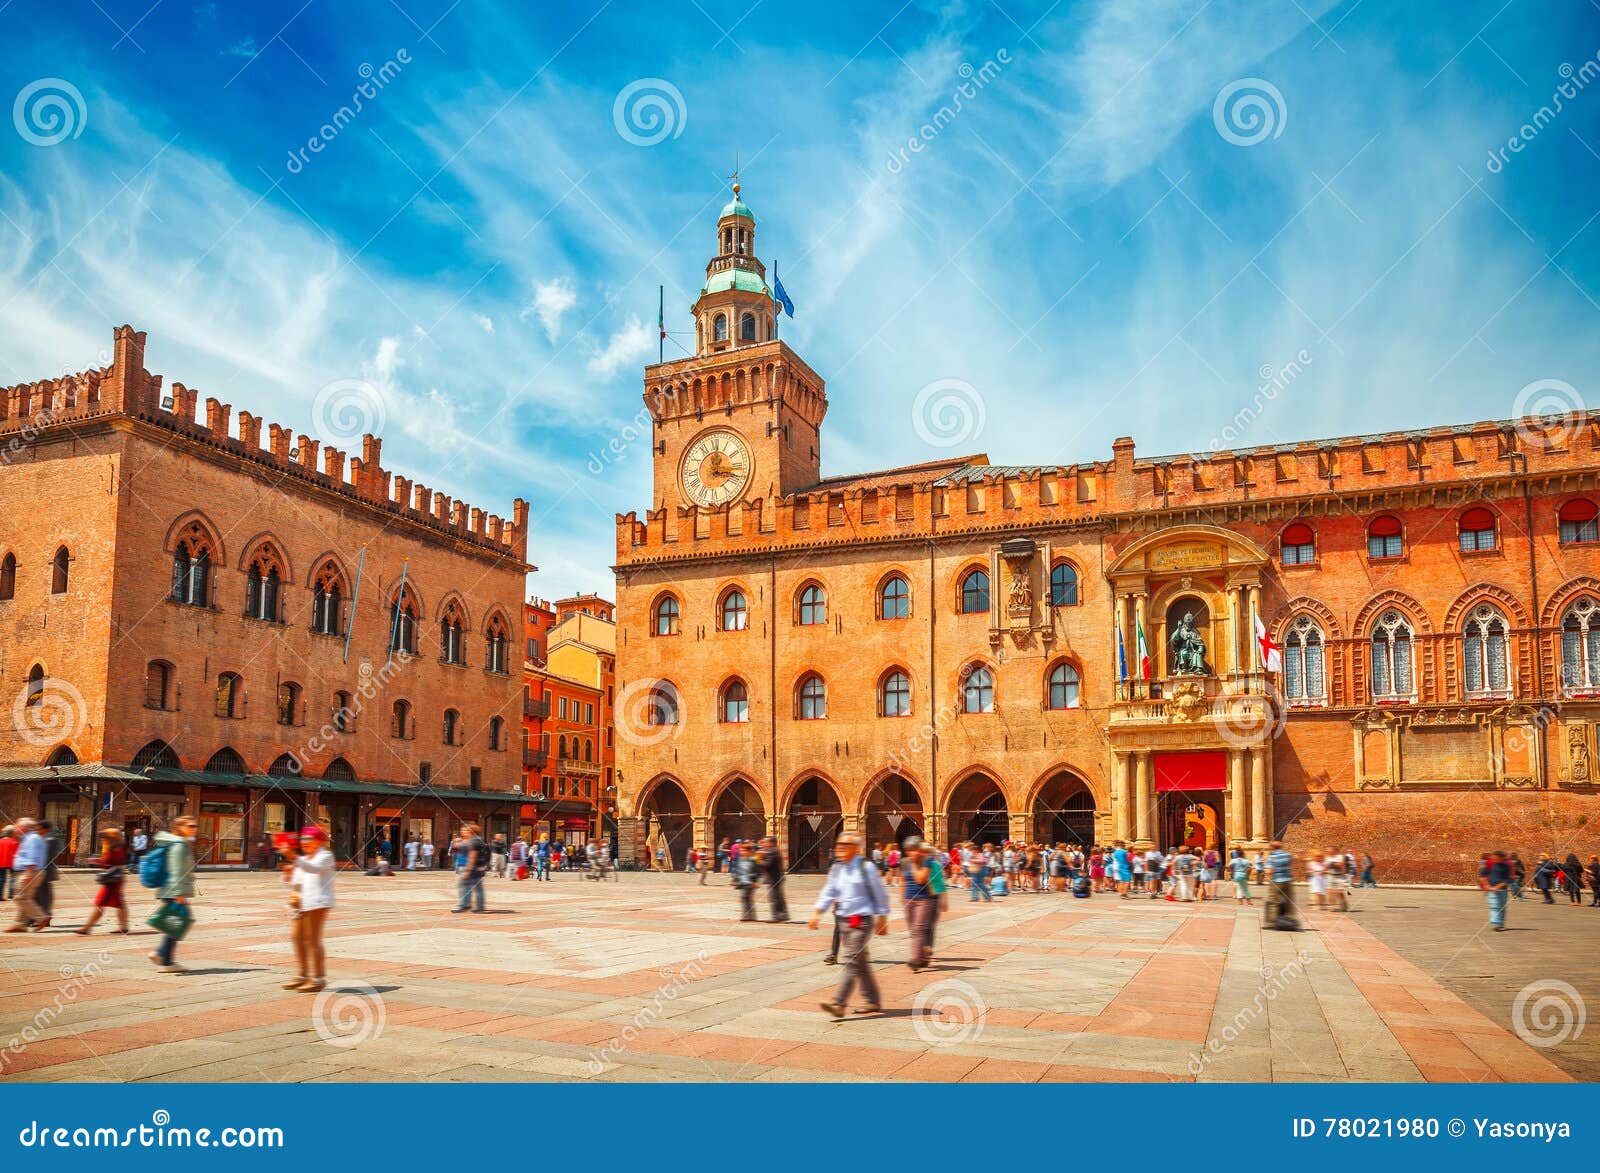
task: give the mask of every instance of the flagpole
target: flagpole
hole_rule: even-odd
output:
[[[774,280],[772,294],[772,336],[775,341],[778,337],[779,322],[783,309],[777,299],[778,277],[778,261],[774,257],[773,268]]]
[[[658,287],[658,363],[664,362],[664,341],[665,337],[664,322],[664,284]]]

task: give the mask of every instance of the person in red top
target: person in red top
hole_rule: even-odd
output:
[[[80,935],[88,935],[108,907],[116,910],[119,922],[118,934],[129,933],[128,913],[123,897],[123,888],[128,861],[128,854],[120,829],[108,828],[101,831],[101,853],[95,864],[101,869],[97,876],[99,885],[89,918],[76,932]]]
[[[16,882],[12,872],[14,860],[17,852],[20,840],[16,833],[14,825],[7,824],[0,834],[0,899],[10,899],[16,890]]]

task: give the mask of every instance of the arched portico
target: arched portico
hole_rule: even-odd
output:
[[[744,776],[736,776],[722,785],[712,799],[709,810],[711,821],[711,842],[714,846],[725,840],[758,840],[767,834],[765,807],[758,788]]]
[[[786,811],[787,849],[787,864],[790,871],[811,872],[826,871],[831,861],[834,843],[844,826],[844,815],[838,792],[830,782],[818,773],[810,773],[801,778],[790,794]]]
[[[644,846],[652,867],[656,866],[659,851],[665,850],[664,864],[673,870],[682,867],[693,844],[693,822],[689,800],[681,783],[669,776],[662,776],[653,781],[640,800],[638,814],[644,837]]]
[[[1048,775],[1036,789],[1031,805],[1032,818],[1031,833],[1034,841],[1053,844],[1062,843],[1087,849],[1099,841],[1097,822],[1098,809],[1094,793],[1085,780],[1071,770],[1059,769]]]
[[[912,780],[898,773],[886,773],[866,788],[861,810],[863,833],[867,844],[890,843],[903,844],[907,839],[926,835],[924,798]]]
[[[991,774],[982,770],[973,770],[951,789],[946,805],[946,827],[951,843],[967,842],[1000,844],[1011,838],[1009,805],[1004,790]]]

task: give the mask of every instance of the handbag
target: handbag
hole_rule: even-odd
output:
[[[163,902],[146,922],[148,926],[175,940],[181,940],[192,924],[192,917],[186,905],[181,905],[169,900]]]
[[[99,871],[95,876],[96,882],[102,886],[121,883],[125,875],[125,869],[121,866],[112,866]]]

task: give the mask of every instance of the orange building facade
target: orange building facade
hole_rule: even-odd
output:
[[[819,475],[825,384],[773,331],[763,268],[754,255],[754,218],[737,194],[718,221],[718,248],[695,308],[698,354],[646,368],[644,399],[653,419],[653,506],[617,518],[619,815],[624,855],[666,844],[678,865],[691,845],[769,832],[784,840],[792,866],[819,867],[843,828],[882,842],[919,832],[939,842],[1025,840],[1258,846],[1280,837],[1295,851],[1368,850],[1391,878],[1466,879],[1483,849],[1600,851],[1595,759],[1600,705],[1600,419],[1584,413],[1160,458],[1137,457],[1132,439],[1117,440],[1108,459],[1068,466],[996,466],[982,454],[856,476]]]
[[[202,863],[225,865],[253,860],[268,833],[326,821],[341,859],[368,857],[386,840],[395,856],[408,836],[444,844],[464,819],[509,832],[521,799],[516,751],[518,616],[525,576],[527,505],[517,500],[507,521],[383,469],[380,439],[362,435],[357,457],[210,398],[199,415],[197,392],[144,370],[145,335],[122,326],[108,367],[0,391],[0,439],[9,455],[0,471],[5,507],[0,525],[0,681],[13,718],[0,733],[0,806],[6,819],[44,814],[86,851],[98,827],[166,826],[180,812],[201,817]]]

